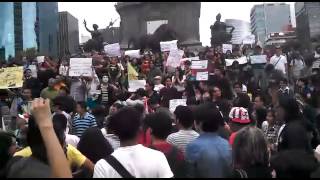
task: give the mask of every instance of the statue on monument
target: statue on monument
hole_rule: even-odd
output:
[[[103,48],[103,37],[101,33],[98,29],[98,25],[97,24],[93,24],[93,29],[94,29],[93,31],[87,28],[87,25],[85,19],[84,22],[83,21],[85,27],[87,31],[91,33],[92,39],[90,39],[87,43],[92,45],[92,49],[100,52]]]
[[[211,32],[211,46],[217,45],[221,45],[225,43],[228,43],[232,38],[232,32],[233,32],[235,28],[232,26],[227,25],[223,22],[219,21],[221,20],[221,14],[219,13],[216,17],[216,21],[214,24],[210,26]],[[227,28],[231,28],[230,32],[227,32]]]

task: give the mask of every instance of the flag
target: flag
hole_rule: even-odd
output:
[[[131,64],[128,62],[127,66],[128,74],[128,78],[129,82],[131,80],[138,80],[138,74]]]

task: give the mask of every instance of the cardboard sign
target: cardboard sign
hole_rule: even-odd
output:
[[[236,61],[240,64],[240,65],[248,63],[247,62],[247,57],[245,56],[243,56],[237,59],[225,59],[226,65],[227,66],[231,66],[235,60]]]
[[[232,54],[232,44],[224,44],[223,43],[222,48],[224,55],[229,49]]]
[[[15,67],[1,68],[0,71],[0,89],[17,88],[19,88],[23,86],[23,66],[18,66],[20,67]]]
[[[196,69],[194,70],[201,69],[207,69],[208,65],[208,60],[195,60],[193,61],[192,62],[191,69]]]
[[[92,76],[92,58],[71,58],[70,61],[70,65],[69,76],[75,77],[82,76]]]
[[[206,72],[197,72],[196,75],[196,80],[199,81],[207,81],[209,76],[209,75],[208,71],[204,71]]]
[[[174,41],[170,41],[160,42],[161,51],[163,52],[173,50],[178,50],[177,43],[178,40],[172,40]]]
[[[137,89],[141,88],[145,89],[146,81],[147,80],[130,80],[128,81],[129,85],[128,91],[131,92],[136,92]]]
[[[70,67],[66,66],[61,65],[59,68],[59,74],[63,76],[67,76],[67,73],[69,68]]]
[[[255,35],[251,35],[253,34],[247,36],[243,39],[242,43],[245,44],[254,44],[255,42]]]
[[[104,50],[107,56],[110,57],[121,57],[121,54],[120,47],[119,43],[115,43],[113,44],[105,45],[104,48]]]
[[[184,52],[183,50],[171,50],[169,54],[169,57],[167,59],[166,66],[169,66],[175,68],[179,66],[180,66],[181,62],[179,61],[182,59]]]
[[[37,59],[36,57],[38,64],[39,64],[43,63],[45,58],[45,56],[37,56]]]
[[[30,65],[29,64],[28,69],[30,69],[32,73],[32,77],[37,78],[37,69],[36,65]]]
[[[169,101],[169,110],[173,113],[175,111],[176,107],[181,106],[179,105],[186,106],[187,106],[186,101],[186,99],[173,99]]]
[[[267,56],[265,55],[253,55],[255,56],[250,56],[250,63],[253,64],[262,64],[267,63]]]
[[[127,56],[131,57],[132,58],[141,58],[140,51],[141,50],[128,50],[126,51],[125,51],[124,55]]]

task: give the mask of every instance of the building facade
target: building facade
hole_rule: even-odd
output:
[[[128,46],[130,39],[136,39],[144,35],[152,33],[155,29],[164,23],[169,25],[178,35],[179,41],[182,46],[201,46],[199,31],[199,23],[201,4],[200,2],[118,2],[115,6],[117,11],[119,14],[121,19],[120,26],[120,44],[122,49],[128,48]]]
[[[56,43],[57,39],[53,40],[58,36],[53,31],[55,30],[54,26],[58,26],[52,18],[50,22],[47,16],[54,16],[55,12],[54,3],[30,2],[2,2],[0,5],[0,48],[2,53],[2,59],[8,59],[10,56],[13,57],[18,53],[25,50],[29,48],[36,48],[41,53],[55,56]],[[52,37],[50,42],[47,33],[50,33]],[[46,47],[51,47],[51,51],[47,51]],[[48,7],[45,10],[44,7]]]
[[[58,45],[59,53],[59,57],[62,57],[66,55],[70,55],[75,53],[78,51],[79,47],[79,32],[78,19],[71,15],[70,13],[66,12],[59,12],[59,33],[58,38],[59,36]]]
[[[251,35],[250,23],[242,20],[234,19],[226,19],[225,22],[226,24],[234,27],[235,28],[232,34],[232,38],[231,40],[232,44],[242,44],[243,39],[248,36]]]
[[[297,33],[297,37],[300,42],[305,45],[306,48],[311,49],[315,46],[317,41],[319,44],[320,38],[320,2],[296,2],[295,4],[296,28]]]
[[[255,5],[251,10],[250,16],[251,26],[251,32],[256,36],[257,40],[263,44],[265,43],[268,34],[276,32],[281,32],[284,27],[289,25],[290,23],[291,25],[290,9],[290,5],[289,4],[281,3],[274,3],[270,4],[265,4]]]

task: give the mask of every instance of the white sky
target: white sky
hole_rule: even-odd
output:
[[[67,11],[79,20],[79,30],[80,38],[82,34],[83,35],[90,35],[85,29],[83,24],[83,20],[86,19],[88,28],[92,29],[92,24],[98,24],[99,28],[105,28],[109,23],[111,19],[114,20],[119,18],[117,22],[113,26],[119,26],[120,22],[120,18],[114,6],[115,2],[58,2],[59,11]],[[210,45],[210,39],[211,35],[210,26],[214,23],[216,15],[220,12],[222,16],[222,22],[225,19],[237,19],[244,20],[250,22],[250,11],[254,4],[260,4],[263,2],[201,2],[200,28],[200,40],[203,46]],[[293,24],[295,27],[294,2],[285,2],[291,5],[291,18]]]

